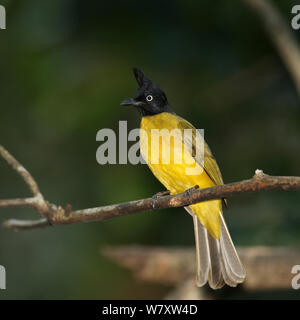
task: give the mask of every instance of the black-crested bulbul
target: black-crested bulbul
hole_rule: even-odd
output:
[[[208,145],[203,140],[204,148],[204,161],[194,151],[197,147],[195,139],[186,139],[184,134],[182,134],[181,144],[170,143],[170,135],[160,135],[160,139],[153,139],[153,133],[163,129],[170,131],[177,129],[181,132],[188,129],[195,133],[195,127],[187,121],[175,114],[168,102],[166,95],[157,84],[147,77],[141,70],[134,68],[134,74],[139,87],[134,97],[123,101],[120,105],[130,105],[136,107],[141,114],[140,133],[140,143],[141,153],[155,176],[172,194],[182,193],[196,186],[200,188],[207,188],[223,184],[222,176],[217,163]],[[245,280],[245,272],[232,241],[223,217],[222,206],[222,199],[202,202],[184,207],[193,218],[196,248],[197,285],[202,286],[208,282],[211,288],[215,289],[220,288],[226,283],[230,286],[235,286]],[[188,161],[178,163],[174,161],[174,156],[181,152],[185,155]],[[162,149],[164,145],[170,147],[169,161],[164,161],[164,153]],[[187,174],[186,170],[188,166],[200,169],[198,174]],[[160,161],[151,161],[154,154]]]

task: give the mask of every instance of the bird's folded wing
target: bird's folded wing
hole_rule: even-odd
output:
[[[205,171],[213,182],[217,185],[222,185],[223,183],[222,176],[220,170],[214,157],[209,147],[205,141],[204,138],[198,130],[190,123],[184,119],[180,117],[179,126],[180,130],[182,130],[182,135],[184,139],[184,143],[186,148],[191,154],[195,160]],[[192,130],[192,135],[188,134],[184,134],[184,130]],[[197,148],[201,148],[203,146],[205,152],[201,152],[201,150],[197,150]],[[204,154],[204,159],[202,158]]]

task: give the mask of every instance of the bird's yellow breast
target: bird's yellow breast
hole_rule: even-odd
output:
[[[201,188],[215,187],[214,183],[200,165],[197,163],[188,149],[184,147],[184,143],[182,131],[179,125],[179,117],[170,113],[165,112],[156,115],[143,117],[141,121],[140,130],[140,146],[142,155],[151,170],[156,177],[172,194],[181,193],[188,189],[197,185]],[[221,200],[212,200],[192,205],[190,207],[199,218],[201,222],[215,238],[219,238],[220,232],[219,215],[221,211]],[[189,170],[194,170],[191,175]]]

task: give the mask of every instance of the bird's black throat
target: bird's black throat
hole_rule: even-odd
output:
[[[169,104],[164,107],[164,108],[159,111],[147,110],[146,108],[139,106],[137,108],[141,116],[142,117],[153,116],[161,113],[166,112],[170,113],[175,114],[175,113]]]

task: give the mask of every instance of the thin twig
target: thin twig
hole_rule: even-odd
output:
[[[291,26],[287,23],[280,13],[278,9],[274,6],[272,2],[268,0],[242,0],[250,7],[254,10],[261,19],[263,25],[265,29],[271,40],[272,40],[278,51],[278,52],[292,77],[299,95],[300,97],[300,47],[298,43],[296,38],[292,32]]]
[[[45,218],[41,218],[43,219],[33,220],[22,220],[12,219],[8,220],[3,223],[3,226],[7,228],[16,230],[17,231],[26,230],[30,229],[31,230],[43,228],[51,225],[47,219]]]
[[[255,174],[252,179],[205,189],[197,189],[176,195],[155,197],[123,203],[73,211],[69,204],[65,209],[54,204],[51,204],[40,194],[32,198],[18,199],[0,200],[0,208],[16,206],[32,207],[43,217],[47,218],[47,220],[43,219],[35,221],[9,220],[4,223],[5,227],[17,230],[34,229],[51,225],[58,225],[71,224],[83,222],[102,221],[118,217],[141,212],[176,207],[180,207],[208,200],[219,199],[235,196],[240,194],[271,190],[300,190],[300,177],[278,177],[266,175],[260,170],[256,170]],[[13,163],[19,163],[2,147],[5,152],[6,158],[14,160]],[[16,166],[12,167],[16,170]],[[17,170],[20,175],[21,173]]]
[[[28,186],[34,196],[38,196],[40,195],[40,191],[37,183],[29,172],[11,155],[4,147],[0,145],[0,154],[5,161],[20,175]]]
[[[34,197],[30,198],[21,199],[17,199],[1,200],[0,203],[0,207],[23,206],[29,206],[34,208],[38,213],[44,217],[48,218],[51,213],[51,208],[47,202],[44,198],[40,191],[37,183],[28,170],[15,159],[4,147],[0,145],[0,154],[5,161],[20,175],[29,188]]]
[[[32,207],[36,200],[33,196],[32,198],[8,199],[0,200],[0,208],[3,207],[5,208],[10,207]]]

